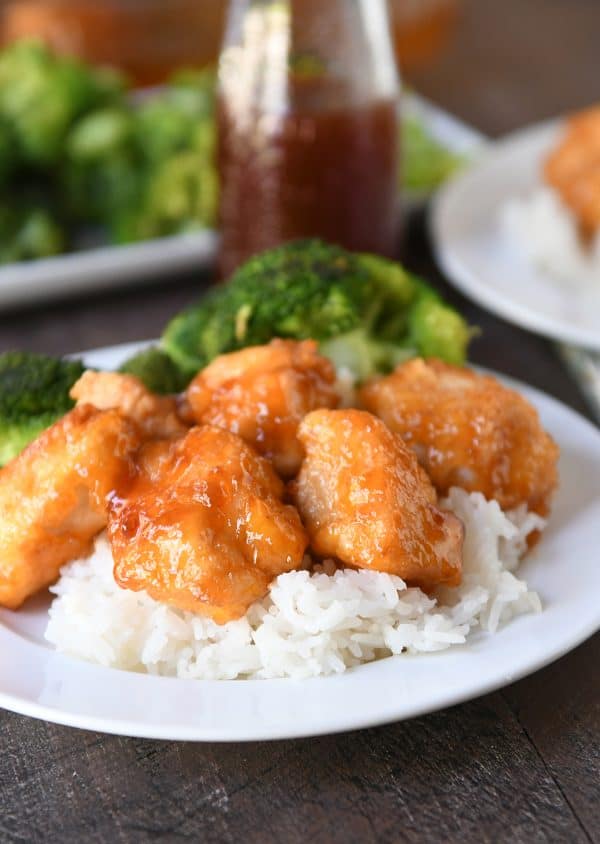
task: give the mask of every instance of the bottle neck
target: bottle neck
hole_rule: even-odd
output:
[[[247,0],[232,0],[220,63],[220,80],[222,89],[231,96],[250,98],[265,111],[278,112],[310,101],[317,108],[344,107],[397,97],[399,90],[399,82],[390,33],[387,0]]]

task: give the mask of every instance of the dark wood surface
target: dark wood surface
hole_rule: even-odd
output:
[[[77,731],[0,712],[0,842],[133,842],[153,840],[215,842],[315,841],[334,842],[577,842],[600,841],[599,749],[600,705],[599,689],[600,639],[599,635],[551,666],[499,692],[437,714],[376,729],[319,739],[243,745],[200,745],[127,739]],[[455,42],[436,66],[414,76],[419,89],[489,133],[497,133],[594,100],[600,93],[600,3],[587,0],[470,0]],[[194,298],[206,281],[205,277],[171,278],[159,286],[0,315],[0,348],[21,347],[59,353],[155,336],[168,317]],[[415,269],[426,272],[484,331],[473,347],[474,360],[530,382],[585,413],[584,401],[557,361],[550,344],[481,312],[453,293],[435,271],[422,225],[417,220],[404,246],[405,261]]]

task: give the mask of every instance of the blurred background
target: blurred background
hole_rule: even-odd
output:
[[[422,91],[489,132],[500,132],[522,122],[526,113],[533,121],[561,110],[588,104],[598,96],[598,59],[597,46],[600,5],[596,0],[505,0],[500,4],[495,0],[388,0],[396,49],[405,75]],[[0,36],[4,44],[25,36],[41,36],[57,48],[95,61],[115,63],[127,71],[139,85],[160,82],[177,65],[206,64],[216,60],[226,13],[227,0],[13,0],[1,0],[0,5]],[[560,74],[553,72],[551,84],[547,81],[549,66],[560,66]]]
[[[224,27],[227,5],[225,0],[92,0],[3,0],[2,5],[2,39],[5,44],[24,37],[41,37],[58,50],[96,62],[118,65],[139,85],[151,85],[164,81],[175,68],[182,65],[206,65],[216,61]],[[422,65],[435,56],[454,28],[457,18],[459,0],[388,0],[396,50],[406,68]]]
[[[104,244],[121,245],[216,228],[219,220],[219,173],[216,164],[215,66],[230,5],[224,0],[0,0],[0,226],[0,264],[13,264]],[[597,32],[600,26],[600,3],[592,0],[464,0],[387,0],[393,46],[405,84],[486,134],[496,136],[529,123],[588,105],[598,98]],[[401,191],[432,191],[458,166],[453,157],[430,143],[422,127],[404,123]],[[32,37],[47,47],[31,46]],[[108,66],[119,71],[111,74],[101,69]]]

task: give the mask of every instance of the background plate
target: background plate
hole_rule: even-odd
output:
[[[600,285],[565,285],[531,264],[524,255],[507,243],[499,223],[499,210],[507,200],[527,195],[541,184],[540,175],[541,162],[555,141],[562,125],[560,120],[516,133],[489,147],[476,163],[441,188],[435,198],[431,222],[436,254],[442,269],[463,293],[487,309],[523,327],[555,339],[600,351]]]
[[[48,604],[46,595],[36,599],[19,612],[0,611],[0,706],[17,712],[76,727],[148,738],[233,741],[298,737],[347,730],[412,717],[475,697],[511,682],[539,668],[575,647],[600,627],[600,565],[600,433],[584,419],[556,401],[523,385],[516,385],[539,409],[543,422],[561,446],[560,487],[550,525],[538,547],[520,569],[532,588],[539,590],[544,606],[543,613],[517,618],[495,635],[476,634],[466,646],[438,654],[388,658],[336,676],[305,681],[281,680],[257,681],[186,681],[135,674],[94,666],[54,652],[43,640]],[[114,367],[136,348],[131,344],[86,354],[88,365]]]

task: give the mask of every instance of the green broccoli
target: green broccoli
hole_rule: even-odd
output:
[[[63,251],[66,240],[66,236],[61,226],[55,219],[48,208],[30,201],[24,203],[17,200],[0,204],[0,264],[53,256]]]
[[[171,85],[159,93],[142,101],[135,112],[135,135],[143,156],[148,163],[153,164],[163,161],[176,153],[198,147],[197,138],[199,128],[201,133],[214,133],[213,106],[212,97],[198,83],[198,87],[194,86],[190,80],[189,84]]]
[[[18,454],[30,442],[73,407],[74,403],[69,396],[69,390],[84,371],[84,366],[80,361],[59,359],[39,354],[15,351],[0,353],[0,466],[4,465]]]
[[[109,223],[116,215],[134,206],[140,197],[141,187],[134,143],[134,122],[131,114],[123,108],[113,106],[93,111],[76,122],[66,139],[65,148],[65,157],[62,169],[62,182],[68,208],[72,216],[87,221]]]
[[[74,119],[89,110],[119,98],[123,91],[118,75],[104,71],[96,71],[74,58],[57,56],[47,47],[38,41],[19,41],[0,52],[0,114],[9,124],[14,134],[18,154],[24,163],[38,167],[53,165],[60,159],[66,135]]]
[[[417,290],[417,295],[408,315],[408,331],[409,343],[422,357],[437,357],[449,363],[460,365],[464,363],[467,345],[477,331],[470,327],[456,311],[442,301],[441,297],[418,278],[413,277]]]
[[[4,188],[13,174],[15,170],[17,159],[15,148],[15,139],[9,123],[4,119],[0,118],[0,188]]]
[[[160,394],[170,394],[182,391],[189,381],[165,351],[157,347],[153,346],[138,353],[126,361],[120,368],[120,372],[136,376],[142,381],[150,391]]]
[[[112,232],[118,243],[162,237],[210,227],[215,221],[217,205],[217,178],[214,169],[207,165],[206,159],[195,151],[185,151],[168,158],[148,174],[138,207],[127,209],[113,220]]]
[[[253,257],[236,272],[229,282],[213,290],[198,304],[179,315],[168,325],[162,339],[165,349],[180,367],[191,376],[217,355],[250,345],[266,343],[274,336],[298,338],[325,338],[350,330],[358,324],[356,302],[360,299],[367,277],[352,255],[345,250],[316,241],[298,241]],[[366,295],[360,305],[367,307]]]
[[[289,243],[253,257],[236,272],[227,283],[213,290],[198,304],[178,315],[167,327],[163,336],[163,345],[170,357],[190,377],[217,355],[252,345],[265,343],[274,337],[301,339],[312,338],[319,341],[323,353],[331,357],[338,366],[347,365],[361,381],[378,372],[388,371],[401,361],[415,354],[430,354],[433,347],[446,360],[463,361],[470,332],[459,315],[441,303],[436,294],[408,273],[398,264],[376,256],[355,254],[315,239]],[[428,295],[444,310],[435,320],[425,314],[426,307],[421,303]]]
[[[401,183],[404,188],[415,193],[432,191],[438,187],[459,169],[464,162],[464,158],[449,150],[430,135],[421,121],[415,117],[407,116],[402,120],[401,129],[401,146],[402,150],[401,171]]]
[[[142,185],[138,201],[125,207],[110,220],[110,228],[114,241],[122,243],[167,236],[212,226],[215,222],[217,206],[217,178],[215,162],[216,131],[214,117],[214,74],[187,71],[176,75],[165,89],[142,100],[132,113],[134,142],[137,152]]]

